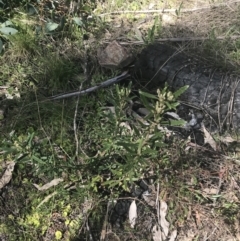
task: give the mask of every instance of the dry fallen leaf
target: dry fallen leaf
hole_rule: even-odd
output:
[[[153,240],[156,241],[164,241],[162,238],[162,233],[160,229],[161,228],[156,225],[155,224],[152,230]]]
[[[204,188],[203,191],[204,193],[210,195],[214,195],[218,194],[218,189],[216,188]]]
[[[152,230],[153,240],[156,241],[167,241],[167,240],[171,241],[175,241],[175,240],[177,236],[177,230],[174,230],[168,237],[169,231],[169,223],[166,219],[167,211],[167,204],[165,201],[161,200],[160,203],[160,208],[159,210],[159,205],[157,205],[157,209],[158,215],[157,213],[158,219],[158,224],[156,224],[154,225]],[[159,201],[158,202],[159,204]]]
[[[169,241],[175,241],[175,240],[177,236],[177,230],[175,230],[171,233]]]
[[[12,173],[14,169],[15,164],[16,163],[12,161],[8,163],[7,166],[7,167],[1,179],[0,180],[0,189],[1,189],[10,182],[10,181],[12,177]]]
[[[231,137],[231,136],[227,136],[223,137],[220,137],[220,141],[225,144],[228,145],[235,142],[238,142]]]
[[[205,145],[207,142],[215,151],[217,150],[217,146],[215,141],[208,131],[206,129],[204,125],[202,123],[202,129],[204,133],[204,141]]]
[[[166,219],[167,211],[167,205],[165,201],[161,200],[160,205],[160,225],[162,228],[164,236],[162,237],[166,238],[168,236],[169,230],[169,223]]]
[[[186,235],[180,240],[185,241],[194,241],[195,239],[196,234],[192,231],[194,230],[188,230]]]
[[[129,219],[131,227],[134,228],[136,222],[137,214],[137,208],[135,200],[133,201],[132,202],[129,209]]]
[[[53,180],[46,184],[41,187],[39,185],[35,184],[32,184],[40,191],[46,190],[52,187],[52,186],[56,186],[57,185],[64,180],[61,178],[57,178]]]
[[[148,192],[144,192],[142,195],[143,198],[148,205],[152,207],[156,208],[156,197],[152,195],[147,191]]]

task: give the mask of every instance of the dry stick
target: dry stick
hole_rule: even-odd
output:
[[[165,42],[179,42],[196,41],[200,41],[209,40],[209,37],[187,37],[183,38],[168,38],[156,39],[155,42],[160,42],[158,43]],[[128,45],[141,45],[145,44],[144,41],[135,41],[123,42],[119,41],[118,43],[125,46]],[[240,38],[240,36],[238,35],[235,35],[231,36],[219,36],[215,38],[218,40],[226,40],[224,39],[229,38],[231,40],[235,40]],[[102,42],[107,44],[113,41],[108,40],[110,41],[106,41]]]
[[[76,145],[76,148],[75,155],[78,160],[79,141],[78,140],[77,130],[77,126],[76,122],[78,109],[79,103],[79,96],[78,96],[75,108],[74,117],[73,123],[74,129],[74,133]],[[79,90],[80,92],[82,89],[82,87],[83,83],[81,83]]]
[[[140,14],[157,13],[175,13],[177,9],[160,9],[158,10],[148,10],[130,11],[118,11],[107,13],[102,14],[98,15],[101,17],[102,16],[110,15],[125,14],[132,13],[136,14]],[[236,3],[240,2],[239,0],[235,0],[237,1],[234,1],[226,3],[215,4],[208,6],[199,8],[185,9],[181,9],[181,13],[189,12],[193,12],[197,11],[206,10],[222,6],[229,6],[229,4]]]
[[[69,93],[62,94],[50,97],[49,100],[58,100],[67,98],[75,96],[79,96],[83,95],[88,94],[97,90],[101,88],[104,88],[117,83],[129,77],[131,75],[127,73],[129,72],[128,71],[124,71],[122,74],[111,79],[109,79],[101,83],[97,86],[92,87],[85,90],[82,90]]]
[[[223,94],[223,90],[226,89],[223,87],[225,87],[224,85],[225,81],[224,83],[225,78],[223,76],[221,79],[221,85],[220,90],[217,101],[218,105],[218,123],[219,121],[218,125],[219,123],[220,133],[222,130],[223,125],[224,127],[224,120],[222,124],[221,121],[221,99],[223,98],[221,98]]]
[[[232,90],[231,96],[230,99],[228,106],[228,113],[224,119],[223,124],[227,119],[228,116],[229,118],[229,124],[233,123],[232,122],[234,112],[233,114],[233,111],[234,105],[235,93],[240,81],[240,79],[236,81],[235,80],[235,85],[233,89]]]
[[[201,104],[202,105],[203,105],[205,101],[208,102],[206,101],[207,96],[209,89],[210,84],[212,81],[214,74],[216,70],[216,68],[212,74],[211,72],[210,79],[210,80],[208,84],[207,88],[205,92],[204,98]]]
[[[76,148],[75,155],[77,159],[77,162],[79,162],[78,156],[79,152],[79,144],[77,130],[77,120],[76,122],[77,117],[79,102],[80,96],[78,95],[75,108],[74,118],[73,123],[74,129],[74,133],[76,145]],[[89,80],[88,71],[87,72],[88,65],[88,61],[86,60],[87,61],[83,61],[86,63],[82,65],[82,66],[84,70],[85,78],[83,82],[81,82],[81,84],[79,88],[79,91],[82,91],[82,87],[84,83],[88,80]],[[83,161],[81,161],[81,164],[83,164]],[[86,53],[86,57],[87,59],[87,55]]]

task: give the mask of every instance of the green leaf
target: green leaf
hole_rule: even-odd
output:
[[[127,142],[118,142],[115,144],[124,148],[129,152],[132,153],[136,153],[136,148],[137,148],[136,144],[132,144]]]
[[[32,157],[32,160],[36,161],[39,165],[40,163],[42,164],[46,163],[42,161],[44,160],[42,160],[36,156],[34,154]]]
[[[133,128],[134,132],[137,136],[141,136],[141,134],[138,128],[136,128],[138,127],[134,125],[130,126]]]
[[[163,102],[165,103],[168,108],[168,109],[172,109],[174,107],[167,101]]]
[[[140,95],[140,97],[141,101],[146,109],[151,113],[153,111],[154,111],[155,108],[154,105],[152,105],[151,101],[147,99],[144,95]]]
[[[182,120],[168,120],[170,121],[166,121],[162,122],[163,125],[178,126],[182,126],[186,124],[186,121]]]
[[[0,32],[6,35],[13,35],[17,33],[18,31],[16,29],[9,27],[2,27],[4,28],[0,28]]]
[[[140,157],[142,149],[142,148],[145,143],[144,140],[145,142],[145,138],[141,138],[143,139],[140,139],[138,147],[137,153]]]
[[[184,86],[179,89],[175,92],[173,94],[175,98],[177,98],[186,91],[189,87],[187,84],[186,86]]]
[[[34,138],[35,134],[34,132],[28,135],[27,145],[31,148],[32,144],[33,136]]]
[[[139,89],[139,94],[148,98],[158,100],[157,96],[153,95],[149,93],[144,92],[140,90]]]
[[[110,188],[114,187],[118,185],[119,185],[120,181],[118,180],[108,180],[103,183],[101,184],[104,186],[108,186]]]
[[[78,26],[83,26],[84,25],[81,19],[82,18],[76,17],[74,17],[73,20]]]
[[[48,32],[49,31],[50,32],[56,30],[59,25],[60,24],[54,23],[47,23],[45,26]]]

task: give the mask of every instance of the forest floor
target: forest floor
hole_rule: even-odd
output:
[[[234,133],[213,136],[217,151],[209,145],[199,146],[188,140],[174,140],[171,145],[153,153],[140,156],[142,161],[141,165],[128,163],[128,158],[133,155],[129,150],[135,147],[132,142],[139,137],[136,148],[138,155],[145,129],[140,129],[140,136],[123,137],[113,119],[102,115],[103,109],[110,104],[121,113],[126,93],[114,87],[99,92],[92,96],[52,102],[45,101],[47,97],[61,93],[94,86],[119,74],[122,70],[109,70],[100,66],[97,59],[97,52],[116,40],[136,57],[145,46],[154,42],[164,43],[183,50],[187,55],[196,57],[202,62],[231,73],[239,74],[240,48],[240,1],[214,1],[200,0],[182,1],[178,0],[166,1],[118,1],[91,2],[81,5],[69,15],[71,8],[63,3],[53,6],[56,1],[43,1],[38,4],[34,3],[6,8],[10,13],[0,22],[12,21],[11,27],[18,30],[18,34],[10,36],[1,31],[0,85],[0,240],[8,241],[13,240],[149,240],[167,240],[153,235],[151,228],[147,234],[142,225],[149,216],[158,217],[158,210],[142,199],[137,200],[139,215],[135,229],[130,227],[128,218],[122,227],[107,228],[107,219],[106,200],[120,200],[119,195],[125,194],[129,189],[125,181],[139,180],[147,173],[157,177],[152,187],[154,203],[163,200],[168,206],[166,218],[170,224],[169,231],[177,230],[177,241],[240,241],[240,164],[238,135]],[[129,148],[124,155],[127,165],[119,164],[118,160],[122,153],[117,141],[128,144]],[[126,124],[126,116],[118,115],[122,123]],[[146,149],[154,143],[147,142]],[[62,28],[61,23],[66,24],[67,28]],[[75,24],[69,25],[69,18]]]

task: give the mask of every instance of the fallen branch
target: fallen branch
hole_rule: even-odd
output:
[[[168,38],[156,39],[155,41],[156,43],[169,42],[181,42],[198,41],[202,41],[209,40],[209,37],[187,37],[179,38],[181,37],[178,37],[174,38]],[[130,41],[120,42],[121,41],[117,42],[121,45],[133,45],[131,44],[137,45],[141,45],[145,44],[144,41]],[[231,36],[219,36],[215,38],[218,40],[223,40],[228,39],[233,40],[240,39],[240,36],[238,35],[235,35]],[[107,44],[111,42],[112,41],[104,41],[105,44]]]
[[[148,10],[130,11],[117,11],[108,13],[100,14],[100,16],[112,15],[123,14],[127,14],[131,13],[136,14],[141,14],[158,13],[175,13],[177,9],[160,9],[156,10]],[[181,13],[192,12],[194,12],[199,11],[212,9],[218,7],[225,6],[229,6],[229,4],[238,3],[240,2],[239,0],[235,0],[237,1],[226,2],[228,3],[211,4],[208,6],[201,7],[197,8],[187,9],[181,9]]]
[[[97,86],[92,87],[85,90],[62,94],[50,97],[49,100],[56,100],[63,99],[75,96],[79,96],[83,95],[88,94],[97,90],[101,88],[104,88],[117,83],[129,77],[131,75],[127,73],[129,72],[127,71],[126,71],[122,73],[122,74],[111,79],[109,79],[101,83]]]

